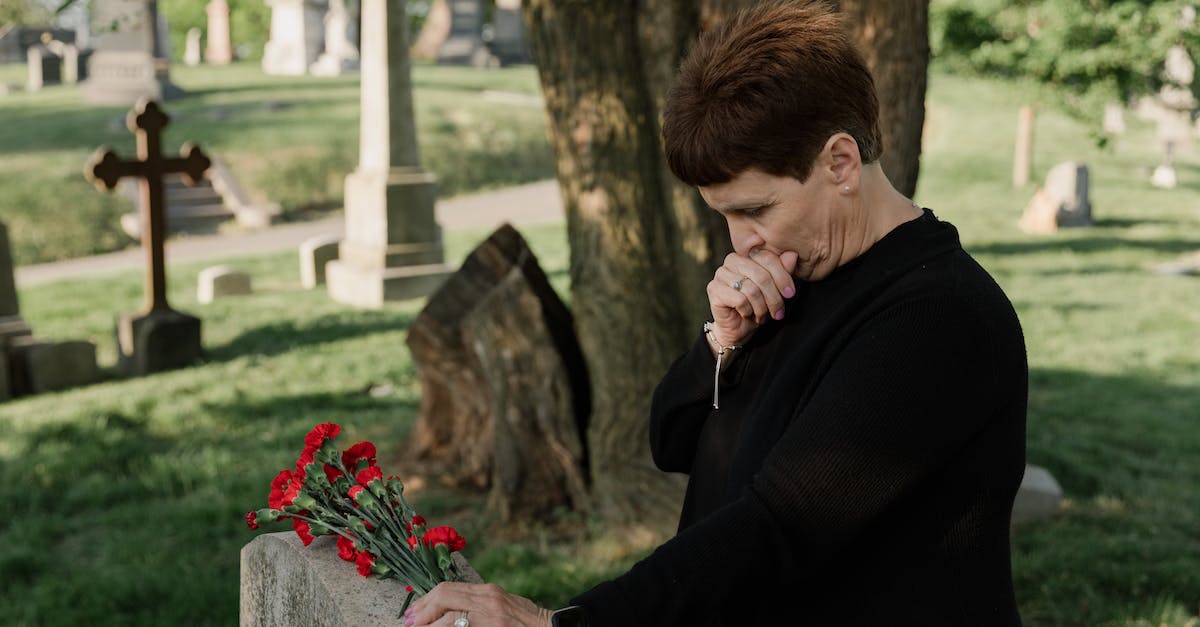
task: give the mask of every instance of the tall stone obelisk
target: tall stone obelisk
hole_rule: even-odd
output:
[[[334,300],[362,307],[381,307],[384,302],[428,295],[453,271],[444,264],[441,230],[435,219],[436,177],[420,167],[414,120],[405,3],[386,0],[363,0],[361,7],[361,81],[360,164],[345,180],[345,238],[339,246],[339,259],[326,265],[326,277],[329,293]]]

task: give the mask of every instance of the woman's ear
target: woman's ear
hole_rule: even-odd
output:
[[[823,156],[826,156],[827,171],[831,182],[843,190],[848,186],[853,190],[857,190],[861,173],[862,164],[861,157],[856,140],[847,133],[839,132],[830,137],[823,149]]]

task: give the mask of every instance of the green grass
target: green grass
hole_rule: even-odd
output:
[[[164,135],[164,152],[174,153],[184,141],[193,140],[224,162],[258,201],[280,203],[288,220],[340,207],[344,177],[358,165],[359,85],[357,75],[333,78],[265,76],[253,62],[227,66],[173,67],[171,77],[188,95],[163,104],[173,120]],[[108,145],[127,158],[134,155],[134,138],[123,125],[127,107],[95,107],[84,104],[76,87],[54,86],[35,93],[21,92],[0,98],[0,190],[0,219],[9,224],[15,259],[19,265],[115,250],[131,243],[117,225],[120,214],[132,209],[128,200],[119,195],[97,192],[81,175],[86,158],[100,145]],[[413,68],[415,118],[423,167],[438,176],[440,196],[448,197],[465,192],[553,177],[553,156],[545,135],[544,115],[539,105],[500,103],[488,95],[493,91],[530,95],[539,93],[536,70],[530,66],[490,70],[417,64]],[[24,65],[0,67],[0,82],[24,84]]]
[[[958,226],[966,246],[1001,283],[1018,308],[1026,335],[1031,368],[1028,461],[1048,467],[1063,485],[1068,501],[1058,518],[1018,528],[1014,534],[1014,574],[1021,611],[1028,625],[1192,626],[1200,617],[1200,371],[1200,277],[1154,275],[1148,267],[1200,249],[1200,159],[1191,151],[1179,156],[1181,188],[1164,192],[1148,185],[1148,168],[1157,162],[1151,127],[1130,118],[1131,131],[1106,150],[1096,149],[1084,124],[1044,108],[1038,113],[1034,180],[1062,159],[1082,159],[1091,166],[1096,227],[1034,237],[1017,231],[1016,222],[1035,186],[1014,191],[1009,183],[1016,108],[1037,90],[935,73],[931,77],[929,119],[918,200]],[[385,468],[400,461],[400,444],[415,415],[420,392],[403,337],[420,303],[399,303],[374,312],[349,310],[300,287],[291,253],[232,260],[254,276],[256,294],[203,306],[196,304],[192,287],[201,263],[171,267],[171,302],[204,318],[207,360],[196,368],[134,380],[111,380],[82,389],[0,404],[0,498],[12,513],[0,524],[0,611],[8,624],[123,624],[228,624],[237,619],[237,550],[253,536],[241,526],[240,512],[261,503],[273,472],[291,462],[308,427],[332,419],[346,426],[348,441],[369,436],[379,444]],[[474,496],[428,488],[413,499],[434,518],[463,527],[471,540],[466,554],[487,578],[550,606],[621,570],[645,551],[647,544],[614,537],[593,521],[566,514],[554,527],[497,528]],[[112,316],[140,304],[141,273],[131,272],[108,278],[52,283],[21,290],[23,313],[40,336],[96,340],[104,364],[113,362]],[[561,226],[527,230],[533,246],[560,292],[567,286],[567,251]],[[448,232],[449,256],[458,260],[483,232]],[[392,385],[393,393],[374,398],[367,388]]]

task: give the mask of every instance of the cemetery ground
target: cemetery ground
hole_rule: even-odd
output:
[[[379,445],[383,468],[403,467],[417,489],[412,501],[437,524],[456,524],[470,540],[465,554],[486,578],[547,605],[557,605],[594,582],[619,572],[651,547],[650,539],[603,527],[596,516],[565,513],[553,524],[498,525],[477,496],[442,488],[413,464],[403,464],[403,439],[416,415],[420,389],[403,340],[421,302],[394,303],[378,311],[351,310],[299,285],[294,252],[226,260],[253,275],[256,293],[201,306],[194,299],[199,263],[172,264],[169,281],[172,303],[204,319],[207,356],[197,367],[135,380],[121,380],[0,404],[0,497],[8,514],[0,521],[0,613],[12,624],[231,624],[237,614],[238,550],[255,535],[243,526],[240,514],[264,502],[270,478],[293,461],[305,433],[316,422],[332,420],[345,426],[347,443],[370,438]],[[1098,225],[1047,236],[1023,235],[1015,225],[1035,186],[1014,190],[1009,182],[1017,108],[1031,91],[1012,84],[965,79],[933,73],[918,201],[959,226],[966,247],[993,274],[1015,303],[1025,329],[1031,369],[1027,459],[1052,471],[1068,498],[1056,518],[1019,527],[1013,534],[1013,564],[1019,604],[1027,625],[1195,626],[1200,617],[1200,364],[1200,277],[1153,274],[1151,267],[1200,250],[1200,157],[1188,150],[1177,161],[1182,186],[1168,192],[1149,185],[1149,170],[1159,159],[1150,125],[1131,119],[1129,132],[1104,150],[1096,148],[1085,125],[1042,107],[1035,136],[1034,180],[1062,159],[1084,160],[1092,168],[1092,200]],[[141,272],[131,271],[109,277],[59,281],[21,289],[22,314],[42,336],[87,337],[98,344],[101,363],[113,363],[112,315],[141,303]],[[568,253],[561,225],[522,229],[557,289],[566,296]],[[447,233],[448,262],[456,263],[487,233],[466,230]],[[213,146],[232,133],[257,133],[252,143],[269,141],[270,133],[242,126],[235,132],[209,124],[216,137],[173,131]]]
[[[253,62],[224,66],[172,66],[172,81],[186,90],[187,96],[161,103],[171,119],[163,138],[164,153],[174,156],[183,141],[194,140],[210,155],[222,159],[257,201],[279,203],[288,221],[339,208],[345,175],[357,166],[359,83],[356,75],[328,78],[267,76]],[[0,209],[0,216],[9,226],[15,262],[21,265],[110,251],[132,244],[119,225],[119,216],[133,208],[121,194],[98,194],[80,175],[85,159],[104,143],[126,158],[134,156],[133,138],[123,122],[129,107],[94,107],[83,104],[76,87],[56,85],[34,92],[19,91],[0,97]],[[553,154],[546,137],[536,69],[528,65],[483,72],[474,69],[416,63],[413,69],[414,105],[423,166],[437,175],[442,197],[476,190],[554,177]],[[25,84],[25,65],[0,65],[0,83]]]

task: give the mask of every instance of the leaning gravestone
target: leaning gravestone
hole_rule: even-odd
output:
[[[138,160],[122,160],[103,146],[95,152],[85,168],[85,176],[100,188],[114,189],[122,177],[141,177],[143,231],[142,244],[147,257],[146,282],[146,304],[141,311],[120,316],[117,323],[118,365],[129,374],[142,375],[189,365],[201,355],[201,320],[173,309],[167,303],[164,253],[165,223],[164,174],[183,173],[188,184],[196,184],[212,162],[198,147],[185,142],[181,158],[164,158],[161,154],[161,135],[170,118],[153,102],[142,101],[127,117],[127,126],[137,137]]]
[[[407,595],[404,581],[359,576],[354,565],[338,558],[334,536],[320,536],[305,548],[294,532],[278,532],[259,535],[242,548],[240,559],[240,626],[247,627],[290,625],[359,627],[369,625],[399,625],[403,622],[397,617]],[[458,552],[451,557],[468,583],[483,583],[482,578]]]
[[[165,100],[181,94],[181,90],[169,81],[169,61],[165,53],[167,43],[161,40],[157,4],[154,0],[94,0],[91,5],[94,22],[105,27],[95,36],[95,50],[88,62],[88,80],[83,83],[82,95],[85,101],[92,104],[113,105],[131,105],[140,99]]]
[[[1093,225],[1089,189],[1089,171],[1086,164],[1074,162],[1064,162],[1057,165],[1048,173],[1044,186],[1038,190],[1026,208],[1019,223],[1020,228],[1027,233],[1054,233],[1061,227],[1074,227],[1089,226]]]

